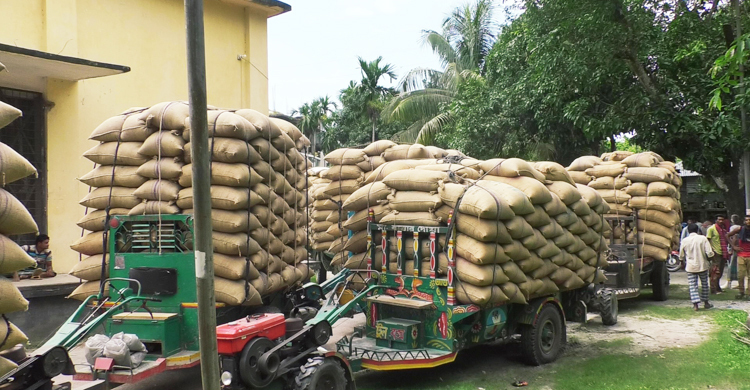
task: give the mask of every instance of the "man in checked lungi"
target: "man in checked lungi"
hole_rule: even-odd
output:
[[[706,237],[698,234],[700,227],[696,224],[691,224],[687,226],[689,234],[688,237],[681,242],[679,256],[686,265],[691,302],[693,303],[694,310],[698,312],[700,302],[704,302],[704,308],[709,309],[713,307],[709,302],[709,294],[710,290],[708,277],[708,273],[710,265],[708,259],[716,255],[711,245]],[[698,290],[698,281],[700,278],[701,289],[700,294]]]

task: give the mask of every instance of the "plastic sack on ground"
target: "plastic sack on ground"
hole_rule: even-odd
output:
[[[148,352],[145,346],[136,335],[132,334],[125,334],[124,332],[120,332],[112,336],[112,340],[120,340],[124,341],[128,348],[130,352]]]
[[[104,347],[106,343],[111,339],[105,335],[98,334],[89,338],[85,343],[85,356],[86,360],[90,365],[94,365],[96,358],[103,356]]]
[[[126,367],[133,367],[131,359],[130,352],[127,345],[123,340],[119,339],[110,339],[104,346],[103,352],[105,357],[112,358],[117,366]]]

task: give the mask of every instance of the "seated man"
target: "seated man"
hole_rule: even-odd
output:
[[[56,276],[56,274],[52,268],[52,256],[49,244],[50,239],[48,235],[44,234],[41,234],[36,237],[35,245],[23,245],[22,248],[37,262],[36,267],[31,267],[17,272],[14,276],[14,280],[18,280],[22,278],[37,277],[47,278]]]

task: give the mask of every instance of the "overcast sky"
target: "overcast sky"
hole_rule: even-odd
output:
[[[383,63],[393,64],[399,79],[412,68],[421,67],[440,68],[439,61],[429,48],[421,44],[422,30],[429,29],[441,31],[442,20],[458,6],[464,4],[468,0],[283,0],[292,6],[292,11],[269,19],[268,25],[269,79],[269,109],[288,114],[304,103],[325,95],[337,100],[340,90],[346,87],[350,80],[360,81],[361,77],[357,57],[370,61],[383,55]],[[503,18],[503,11],[499,7],[495,11],[495,19]]]

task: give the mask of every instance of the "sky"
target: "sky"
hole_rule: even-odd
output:
[[[268,27],[269,83],[269,106],[271,110],[288,114],[305,103],[326,95],[337,101],[340,90],[345,88],[351,80],[359,81],[361,77],[357,57],[371,61],[382,55],[381,65],[388,62],[394,65],[398,80],[392,83],[382,81],[381,85],[396,87],[399,79],[412,69],[418,67],[440,69],[439,61],[429,48],[422,44],[422,29],[441,31],[442,21],[457,7],[463,4],[468,0],[283,0],[292,6],[292,11],[269,19]],[[494,11],[497,20],[502,12],[499,8]]]

